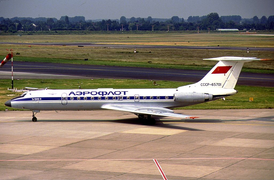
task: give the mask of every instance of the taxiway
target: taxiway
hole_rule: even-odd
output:
[[[162,179],[152,159],[157,159],[169,179],[273,179],[274,175],[274,112],[270,109],[257,110],[180,110],[176,112],[199,116],[200,118],[195,120],[181,121],[170,119],[165,119],[153,125],[141,125],[135,115],[130,113],[111,111],[64,111],[58,112],[46,111],[38,114],[38,123],[31,122],[31,111],[0,111],[0,173],[1,179],[118,179]]]
[[[160,80],[176,81],[189,82],[197,82],[205,76],[208,71],[196,70],[165,69],[146,68],[132,67],[105,66],[87,65],[63,64],[53,63],[21,62],[17,62],[14,66],[14,73],[15,79],[20,79],[24,78],[31,79],[38,78],[42,79],[47,78],[80,78],[78,79],[87,78],[93,79],[98,78],[104,78],[127,79],[137,79]],[[241,72],[237,85],[261,86],[274,87],[274,74],[269,74],[253,73]],[[9,79],[11,75],[10,70],[10,62],[3,66],[0,70],[0,79]]]

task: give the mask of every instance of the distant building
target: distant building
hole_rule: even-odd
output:
[[[240,30],[238,29],[217,29],[217,31],[230,32],[238,32]]]

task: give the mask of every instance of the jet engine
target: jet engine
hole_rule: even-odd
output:
[[[182,102],[190,102],[197,103],[209,101],[213,99],[213,95],[212,94],[204,93],[188,92],[177,92],[175,95],[175,101]]]

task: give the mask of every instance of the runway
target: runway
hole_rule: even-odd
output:
[[[111,111],[62,111],[57,113],[53,111],[46,111],[38,114],[38,123],[31,122],[31,111],[14,111],[0,112],[0,169],[1,179],[107,179],[163,179],[152,159],[157,159],[165,173],[168,179],[273,179],[274,175],[274,112],[270,109],[251,110],[180,110],[175,112],[194,115],[201,117],[195,120],[181,121],[170,119],[165,119],[153,125],[141,125],[135,115],[130,113]]]
[[[34,79],[38,78],[42,79],[47,78],[65,78],[63,79],[72,78],[88,78],[92,79],[97,78],[136,79],[163,80],[173,81],[192,82],[197,82],[209,71],[193,70],[167,69],[142,68],[136,67],[129,67],[107,66],[85,65],[64,64],[50,63],[17,62],[14,66],[14,75],[16,79],[26,78],[29,79]],[[242,72],[240,76],[237,84],[241,85],[260,86],[274,87],[274,74],[270,74],[250,73]],[[10,62],[3,66],[0,70],[0,79],[9,79],[11,75],[10,72]]]
[[[147,48],[151,49],[156,48],[160,48],[179,49],[205,49],[224,50],[245,50],[248,48],[246,47],[229,47],[223,46],[225,47],[219,46],[181,46],[177,45],[173,46],[163,45],[136,45],[120,44],[116,44],[90,43],[77,42],[75,43],[65,43],[67,42],[61,43],[24,43],[6,42],[0,42],[0,44],[4,44],[21,45],[34,45],[53,46],[82,46],[97,47],[116,48],[134,48],[132,49],[139,48]],[[274,48],[272,47],[247,47],[252,51],[274,51]]]

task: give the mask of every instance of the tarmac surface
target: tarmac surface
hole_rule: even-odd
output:
[[[38,122],[31,122],[32,111],[0,111],[0,179],[104,179],[108,180],[123,179],[163,179],[152,159],[157,159],[168,179],[273,179],[274,175],[274,111],[270,109],[255,109],[251,110],[177,110],[176,112],[201,117],[194,120],[176,120],[167,118],[157,122],[153,125],[142,125],[134,115],[130,113],[111,111],[61,111],[57,113],[53,111],[43,111],[37,114]]]

